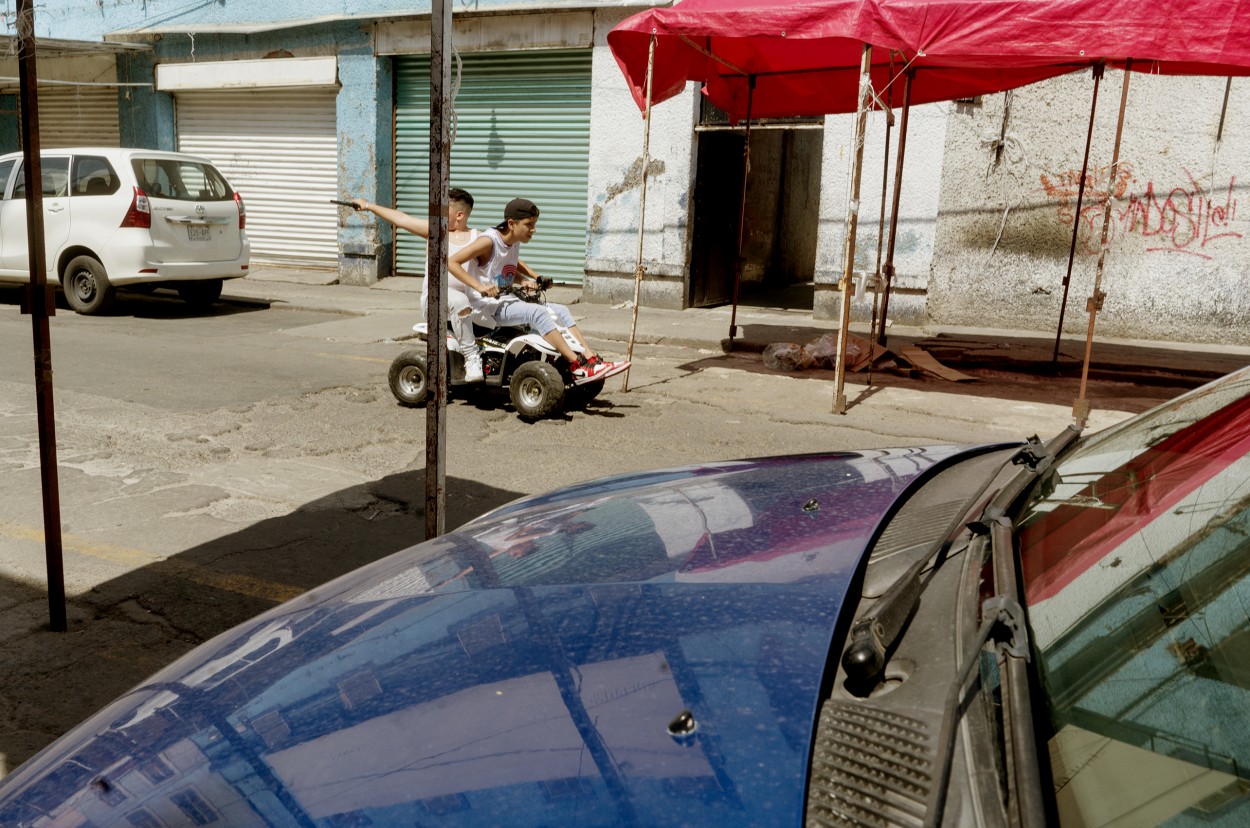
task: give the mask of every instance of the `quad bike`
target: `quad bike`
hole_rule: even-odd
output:
[[[475,323],[474,330],[482,355],[484,381],[471,383],[465,381],[464,360],[454,336],[447,332],[448,369],[447,373],[449,389],[474,390],[506,390],[520,417],[529,420],[539,419],[561,410],[581,408],[597,397],[603,389],[606,379],[624,370],[624,366],[588,381],[577,382],[567,361],[540,335],[525,327],[506,326],[490,328]],[[392,393],[401,404],[417,407],[425,404],[429,390],[426,348],[405,350],[393,360],[389,373],[389,382]],[[583,353],[582,344],[567,330],[559,329],[565,340],[575,353]],[[515,288],[508,288],[526,301],[541,301],[542,289],[537,292],[525,292]],[[428,323],[422,322],[413,326],[420,340],[428,341]]]

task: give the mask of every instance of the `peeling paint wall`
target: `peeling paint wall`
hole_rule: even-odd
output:
[[[894,258],[896,273],[890,300],[890,319],[901,324],[915,324],[923,320],[935,241],[941,189],[947,121],[956,104],[942,103],[912,107],[909,117]],[[826,117],[820,212],[815,281],[814,317],[832,320],[840,315],[842,298],[837,286],[844,274],[844,256],[854,137],[854,114]],[[886,156],[887,118],[883,112],[870,113],[865,138],[854,265],[856,291],[852,304],[852,319],[862,321],[871,319],[873,300],[870,277],[878,271],[878,240],[882,240],[880,260],[884,262],[901,127],[901,108],[895,112],[895,125],[889,132],[889,157],[888,180],[883,180]],[[883,184],[886,197],[885,210],[887,225],[882,229],[881,215]]]
[[[1245,79],[1234,79],[1223,126],[1223,142],[1216,144],[1226,83],[1222,78],[1176,78],[1134,73],[1130,84],[1118,175],[1109,174],[1123,74],[1109,71],[1100,91],[1083,208],[1077,215],[1076,203],[1093,83],[1088,71],[985,99],[981,106],[951,116],[927,318],[943,325],[983,325],[992,318],[995,327],[1053,333],[1058,323],[1074,223],[1079,227],[1064,329],[1077,335],[1087,329],[1086,299],[1092,292],[1108,194],[1113,198],[1102,290],[1108,295],[1096,329],[1102,335],[1145,339],[1250,344],[1250,285],[1246,265],[1250,244],[1250,213],[1245,182],[1250,176],[1250,147],[1242,139],[1249,125],[1250,103]]]
[[[588,301],[614,303],[633,299],[641,198],[644,120],[606,43],[606,32],[630,14],[630,10],[606,9],[596,11],[592,71],[592,96],[590,129],[589,212],[585,297]],[[684,308],[689,257],[691,189],[693,185],[695,89],[691,87],[676,98],[653,107],[642,257],[646,273],[641,290],[641,305],[669,308]]]

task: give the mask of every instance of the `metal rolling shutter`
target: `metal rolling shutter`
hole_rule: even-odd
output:
[[[42,149],[77,146],[120,147],[118,104],[118,93],[116,87],[41,85],[38,89],[38,106],[40,129],[40,145]]]
[[[451,184],[469,190],[475,198],[472,226],[485,229],[501,220],[504,205],[513,197],[527,197],[541,209],[537,235],[522,251],[522,258],[540,273],[567,284],[580,284],[584,277],[587,231],[591,58],[590,50],[571,50],[464,54],[460,89],[455,99],[456,131],[451,152]],[[428,202],[429,56],[396,57],[396,200],[400,210],[425,216]],[[397,234],[396,269],[399,274],[424,275],[424,240],[402,232]]]
[[[328,201],[337,197],[337,164],[336,89],[313,89],[180,92],[176,94],[178,150],[211,159],[244,199],[253,262],[318,267],[338,267],[337,211]]]

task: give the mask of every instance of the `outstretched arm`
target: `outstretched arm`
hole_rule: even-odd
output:
[[[429,238],[429,220],[412,216],[402,211],[371,203],[361,198],[351,199],[358,210],[365,210],[394,225],[424,238]]]

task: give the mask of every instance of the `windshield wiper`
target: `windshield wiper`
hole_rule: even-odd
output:
[[[867,687],[884,671],[888,655],[903,628],[918,604],[926,582],[921,582],[921,575],[947,546],[963,515],[957,514],[931,550],[925,553],[886,590],[870,611],[854,622],[840,662],[852,686]],[[1003,508],[993,515],[989,512],[1007,491],[1012,490],[1011,497],[1004,501],[1004,509],[1024,490],[1024,486],[1049,467],[1055,456],[1079,436],[1080,430],[1071,425],[1044,446],[1035,434],[1007,461],[1013,464],[1026,466],[1029,472],[1013,478],[1012,484],[1023,478],[1018,491],[1010,485],[993,500],[981,519],[1003,514]],[[986,479],[968,502],[973,502],[981,496],[997,476],[988,474]]]

